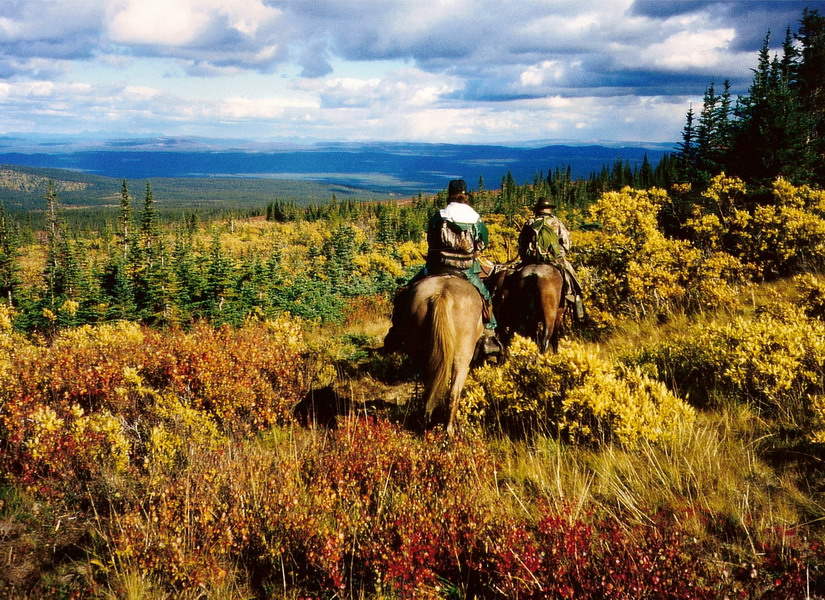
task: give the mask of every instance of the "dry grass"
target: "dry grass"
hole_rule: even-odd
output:
[[[547,499],[551,505],[574,507],[570,515],[607,514],[624,523],[650,524],[652,515],[661,512],[675,515],[700,539],[717,537],[717,543],[740,545],[751,552],[778,528],[793,528],[818,515],[825,515],[825,508],[801,491],[798,485],[798,474],[775,472],[760,456],[759,423],[748,411],[702,415],[694,424],[685,426],[675,439],[665,444],[644,446],[631,452],[614,447],[595,449],[572,447],[545,436],[528,442],[499,439],[493,443],[507,465],[496,484],[506,501],[510,495],[511,510],[537,511],[537,498]]]

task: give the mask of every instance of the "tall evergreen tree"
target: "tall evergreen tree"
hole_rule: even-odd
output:
[[[767,35],[759,54],[758,65],[748,94],[740,102],[739,124],[733,150],[729,162],[733,173],[759,186],[767,187],[778,176],[786,177],[797,183],[808,181],[810,174],[810,162],[807,155],[807,118],[801,110],[797,97],[788,78],[795,70],[792,66],[793,56],[789,54],[780,61],[779,57],[770,58],[769,44],[770,34]]]
[[[170,296],[180,322],[188,322],[202,310],[204,299],[205,280],[198,260],[194,254],[190,241],[182,236],[177,237],[173,251],[172,269],[174,280]]]
[[[213,235],[206,272],[205,291],[205,310],[211,319],[223,322],[227,320],[227,311],[225,305],[232,295],[233,277],[231,261],[224,255],[218,232]]]
[[[132,215],[132,211],[131,200],[125,178],[122,182],[120,202],[120,213],[118,219],[118,236],[124,257],[128,256],[131,231]]]
[[[695,114],[691,105],[686,116],[686,123],[683,129],[681,143],[676,147],[677,151],[676,160],[678,164],[677,173],[680,180],[686,183],[695,183],[697,176],[696,177],[697,166],[696,135],[694,123]]]
[[[144,200],[143,209],[141,213],[141,232],[143,245],[147,247],[151,246],[156,239],[158,234],[158,217],[152,190],[151,184],[147,181]]]
[[[717,111],[715,117],[716,129],[717,133],[716,144],[717,154],[715,159],[720,165],[727,160],[733,142],[735,126],[734,118],[735,112],[731,92],[731,83],[729,79],[726,79],[723,84],[723,91],[717,104]]]
[[[355,249],[355,232],[351,226],[342,223],[334,232],[332,236],[325,245],[324,253],[327,257],[325,269],[329,281],[334,288],[341,292],[348,292],[353,276]]]
[[[9,305],[13,305],[17,291],[21,283],[20,270],[18,260],[20,253],[19,248],[20,244],[19,229],[6,212],[4,205],[0,201],[0,298],[5,298]]]
[[[47,249],[46,263],[44,276],[46,281],[46,301],[50,309],[56,309],[58,298],[62,292],[63,271],[64,263],[63,256],[62,235],[60,219],[58,198],[53,181],[49,181],[46,196],[46,215],[47,221],[46,225]]]
[[[638,179],[638,186],[642,189],[648,189],[652,187],[654,182],[654,174],[647,153],[644,154],[643,162],[640,169]]]
[[[801,107],[809,119],[808,140],[810,157],[814,172],[815,182],[825,186],[825,16],[820,15],[818,11],[805,8],[796,37],[800,45],[797,76],[792,85],[798,93]]]
[[[116,320],[129,320],[138,318],[134,297],[133,281],[128,268],[126,259],[118,255],[113,257],[104,268],[101,277],[101,287],[108,307],[105,315],[107,319]]]

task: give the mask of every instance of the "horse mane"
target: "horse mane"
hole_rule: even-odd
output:
[[[428,392],[427,405],[431,398],[441,399],[445,395],[450,383],[452,366],[455,354],[455,326],[452,317],[451,305],[453,301],[451,296],[443,289],[429,299],[430,311],[432,318],[433,343],[429,347],[429,354],[428,359],[429,372],[434,374],[432,385]]]

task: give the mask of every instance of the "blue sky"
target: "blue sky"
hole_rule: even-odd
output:
[[[393,141],[523,144],[538,141],[617,141],[672,142],[679,138],[690,102],[699,105],[707,84],[731,79],[734,93],[746,93],[765,33],[772,31],[772,48],[780,48],[787,26],[795,30],[805,6],[825,14],[825,2],[665,0],[95,0],[0,0],[0,133],[83,134],[107,137],[164,135],[246,139],[274,142]]]

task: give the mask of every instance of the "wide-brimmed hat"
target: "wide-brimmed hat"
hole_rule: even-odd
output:
[[[538,212],[544,210],[555,210],[556,206],[555,202],[551,198],[547,197],[538,198],[534,207],[534,212]]]
[[[465,180],[461,179],[454,179],[449,182],[448,189],[448,198],[458,196],[467,195],[467,188]]]

